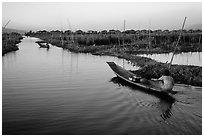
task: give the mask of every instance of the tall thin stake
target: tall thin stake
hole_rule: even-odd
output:
[[[6,27],[9,23],[11,20],[9,20],[3,28],[2,32],[3,34],[3,30],[4,31]],[[6,48],[8,44],[8,40],[6,35]]]
[[[175,53],[177,47],[181,37],[181,34],[183,30],[185,23],[187,17],[185,17],[182,27],[182,28],[179,35],[175,48],[173,53],[169,66],[169,70],[171,67],[171,66]]]
[[[9,20],[3,28],[3,30],[4,30],[11,20]]]
[[[149,28],[148,32],[149,38],[149,52],[151,48],[151,47],[150,34],[150,19],[149,22]]]
[[[124,21],[124,29],[123,42],[123,56],[124,54],[124,44],[125,32],[125,19]],[[123,69],[124,67],[124,57],[123,59]]]

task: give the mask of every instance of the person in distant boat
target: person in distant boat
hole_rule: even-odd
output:
[[[167,69],[165,69],[162,76],[158,79],[154,80],[153,79],[151,80],[143,79],[145,78],[140,79],[140,82],[144,84],[149,84],[153,86],[154,87],[161,89],[163,91],[168,92],[172,90],[174,85],[174,82],[173,78],[169,75],[171,75],[169,70]]]

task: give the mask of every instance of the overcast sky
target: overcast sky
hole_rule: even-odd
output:
[[[187,2],[177,3],[178,2],[170,3],[161,3],[157,2],[153,3],[140,3],[136,2],[128,3],[123,2],[113,3],[108,2],[104,3],[96,2],[98,3],[79,2],[75,3],[71,2],[67,3],[35,2],[37,3],[25,2],[2,2],[2,27],[10,20],[11,20],[7,27],[10,28],[26,30],[26,31],[31,30],[35,31],[40,30],[66,30],[70,29],[73,31],[80,29],[85,31],[90,30],[98,30],[96,31],[115,29],[123,30],[123,26],[124,18],[126,21],[126,29],[153,29],[151,30],[160,29],[170,29],[168,30],[176,29],[180,29],[185,16],[187,17],[186,26],[190,26],[196,24],[202,24],[202,2],[191,3]]]

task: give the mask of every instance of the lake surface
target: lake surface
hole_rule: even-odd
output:
[[[189,52],[185,53],[175,54],[173,59],[172,64],[186,65],[201,66],[202,66],[202,52]],[[142,56],[147,57],[163,63],[170,62],[172,57],[173,53],[169,53],[167,54],[144,54],[139,56]]]
[[[108,134],[112,135],[145,134],[202,134],[202,88],[183,85],[175,85],[174,90],[178,92],[173,96],[175,100],[164,98],[162,96],[141,90],[131,86],[118,79],[106,63],[106,61],[113,61],[122,66],[124,60],[113,57],[101,56],[96,56],[88,54],[80,54],[72,53],[66,50],[53,46],[48,50],[40,47],[34,42],[39,39],[29,37],[23,39],[19,45],[20,51],[9,53],[2,57],[2,128],[3,134],[23,134],[32,135],[36,134],[40,135],[45,134],[50,135],[69,134],[104,135]],[[126,62],[125,63],[125,69],[137,69]]]

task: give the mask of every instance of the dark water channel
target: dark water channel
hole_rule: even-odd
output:
[[[36,134],[88,134],[101,135],[110,134],[137,134],[202,134],[202,88],[182,85],[176,85],[173,89],[179,92],[174,95],[175,101],[169,101],[157,95],[127,85],[118,79],[106,63],[106,61],[113,61],[122,66],[122,60],[114,57],[100,56],[95,56],[88,54],[75,54],[53,46],[48,50],[40,47],[35,43],[38,39],[29,37],[24,39],[19,45],[20,51],[9,53],[2,57],[2,128],[3,134],[25,134],[29,135]],[[124,66],[128,69],[136,69],[126,62]]]

